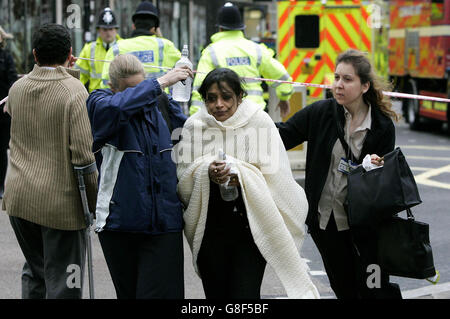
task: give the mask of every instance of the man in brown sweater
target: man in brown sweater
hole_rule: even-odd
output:
[[[84,231],[86,227],[76,178],[72,166],[85,166],[95,162],[92,151],[92,135],[86,107],[87,91],[79,79],[79,71],[68,69],[68,65],[73,65],[73,60],[70,34],[62,25],[47,24],[42,26],[35,32],[33,40],[33,53],[36,63],[32,71],[14,84],[10,89],[7,109],[11,117],[10,166],[7,177],[3,202],[3,208],[9,214],[11,224],[26,260],[22,275],[22,298],[82,298],[82,282],[85,257],[85,246]],[[97,188],[97,172],[85,176],[90,210],[94,212]]]

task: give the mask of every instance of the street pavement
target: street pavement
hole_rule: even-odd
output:
[[[0,241],[3,253],[0,259],[0,299],[21,299],[20,277],[24,259],[21,251],[11,227],[6,212],[0,211]],[[93,263],[95,294],[95,299],[115,299],[116,297],[111,279],[100,246],[97,235],[93,233]],[[192,264],[192,256],[188,244],[184,240],[185,263],[185,295],[186,299],[203,299],[205,298],[200,280],[194,271]],[[402,291],[404,299],[450,299],[450,283],[441,283],[416,289]],[[270,266],[267,266],[261,290],[262,299],[285,299],[286,295],[284,289]],[[316,285],[322,297],[328,299],[336,298],[328,284],[326,277],[321,264],[321,270],[310,268],[311,278]],[[317,254],[313,242],[308,234],[304,246],[309,248],[305,251],[305,255]],[[300,185],[304,185],[304,171],[300,170],[294,170],[293,174]],[[87,274],[85,274],[85,281],[83,297],[89,299],[87,280]],[[317,280],[320,276],[322,280]]]
[[[430,284],[420,288],[405,290],[401,291],[403,299],[450,299],[450,282],[443,283],[441,279],[436,285]],[[324,272],[316,271],[310,271],[310,273],[314,282],[318,288],[321,294],[322,298],[332,299],[336,298],[334,294],[329,286],[324,287],[323,283],[319,283],[314,280],[314,276],[319,275],[327,276]],[[294,177],[299,184],[304,187],[304,170],[293,170]],[[304,245],[305,247],[308,243],[308,237]],[[297,166],[301,166],[301,163],[296,163]],[[310,235],[308,236],[311,241]]]
[[[6,212],[0,210],[0,242],[2,254],[0,261],[0,299],[21,299],[20,279],[24,258],[10,225]],[[95,294],[95,299],[115,299],[116,295],[98,239],[97,235],[93,233],[93,263]],[[320,256],[310,236],[307,234],[302,250],[303,257],[307,258],[311,277],[323,299],[334,299],[335,297],[329,285]],[[425,283],[422,287],[402,290],[402,294],[405,299],[450,299],[450,282],[446,282],[445,278],[441,278],[440,282],[435,285]],[[186,299],[205,299],[201,282],[194,270],[192,263],[192,256],[189,247],[185,239],[184,244],[185,294]],[[286,294],[280,282],[271,267],[267,266],[261,289],[261,295],[263,299],[286,299]],[[293,176],[300,185],[304,187],[305,150],[298,152],[289,152]],[[85,281],[83,297],[89,299],[87,280],[87,274],[85,274]]]
[[[439,283],[434,285],[424,280],[396,277],[392,277],[391,281],[399,284],[402,290],[403,299],[450,299],[450,286],[448,270],[448,227],[449,223],[448,212],[448,191],[450,185],[448,177],[449,161],[450,139],[443,130],[430,132],[426,131],[418,132],[409,130],[408,125],[401,120],[396,126],[397,143],[404,151],[417,182],[422,196],[423,204],[413,209],[418,220],[430,223],[430,236],[436,268],[442,273]],[[306,238],[303,248],[303,255],[317,262],[311,262],[311,273],[313,280],[318,277],[321,284],[328,283],[323,266],[321,262],[317,263],[320,257],[313,243]],[[304,153],[298,152],[290,156],[294,177],[300,185],[304,187]],[[323,298],[335,298],[333,293],[327,294],[322,289],[321,293]]]

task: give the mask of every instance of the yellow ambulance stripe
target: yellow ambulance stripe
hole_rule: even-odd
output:
[[[295,48],[294,35],[293,11],[304,14],[306,9],[311,9],[315,1],[307,1],[307,4],[300,7],[300,1],[278,1],[278,7],[279,28],[278,33],[278,55],[281,63],[284,65],[295,81],[313,83],[324,83],[324,78],[325,74],[334,73],[334,63],[339,53],[351,47],[365,51],[371,52],[371,31],[366,21],[369,16],[363,5],[359,10],[328,9],[327,16],[321,17],[321,48],[323,48],[323,52],[318,52],[318,50],[305,50]],[[312,73],[308,74],[302,73],[302,68],[307,60],[313,58],[313,55],[318,53],[323,56],[316,64]],[[329,0],[326,6],[341,5],[361,5],[361,0],[335,1]],[[312,93],[313,97],[321,93],[322,89],[316,89]],[[317,13],[317,9],[313,10]]]

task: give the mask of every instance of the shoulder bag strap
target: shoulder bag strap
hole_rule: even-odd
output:
[[[335,103],[332,104],[334,118],[336,122],[337,130],[338,137],[344,149],[345,153],[351,155],[351,158],[355,160],[357,159],[353,154],[349,148],[349,147],[344,137],[344,130],[342,124],[339,119],[338,117],[337,110],[337,104]]]

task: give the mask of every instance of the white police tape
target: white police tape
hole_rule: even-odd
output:
[[[437,97],[431,96],[419,95],[396,92],[383,91],[384,95],[397,98],[403,98],[414,99],[425,100],[450,103],[450,99],[446,98]],[[311,83],[306,83],[272,79],[251,77],[240,77],[245,80],[262,81],[291,84],[298,86],[312,87],[324,89],[331,89],[330,85],[317,84]],[[173,70],[169,67],[165,67],[150,65],[146,63],[142,63],[144,67],[161,69],[164,70]],[[103,62],[109,63],[113,61],[110,60],[105,60],[93,59],[87,58],[75,57],[77,59],[90,61]],[[0,101],[0,106],[7,101],[8,97],[7,97]],[[195,71],[194,69],[194,73],[206,74],[205,72]]]
[[[331,89],[331,85],[327,85],[310,83],[295,82],[291,81],[279,80],[263,78],[251,77],[240,77],[245,80],[263,81],[279,83],[284,84],[282,83],[290,84],[298,86],[312,87],[324,89]],[[393,97],[398,98],[405,98],[414,99],[427,100],[441,102],[450,102],[450,99],[438,97],[411,94],[396,92],[383,91],[384,95]],[[142,63],[144,67],[155,68],[167,70],[173,69],[169,67],[164,67],[152,65],[148,65],[147,63]],[[93,61],[105,62],[110,63],[110,60],[93,60],[93,59],[77,57],[79,59]],[[194,69],[194,73],[206,74],[205,72],[195,71]]]
[[[419,95],[396,92],[383,91],[384,95],[396,98],[405,98],[412,99],[427,100],[439,102],[445,102],[450,103],[450,99],[446,98],[437,97],[431,96]],[[291,81],[279,80],[263,78],[249,77],[240,77],[245,80],[260,81],[265,81],[270,82],[291,84],[297,86],[313,87],[317,88],[326,89],[331,89],[331,85],[327,85],[310,83],[295,82]],[[166,70],[171,70],[172,68],[168,67],[164,67],[152,65],[148,65],[147,63],[142,63],[144,67],[161,69]],[[93,59],[77,57],[77,59],[110,63],[110,60],[93,60]],[[205,72],[195,71],[194,69],[194,73],[206,74]]]

